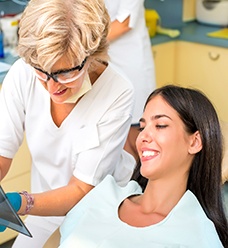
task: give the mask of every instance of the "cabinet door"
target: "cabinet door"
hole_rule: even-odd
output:
[[[176,73],[175,78],[177,83],[184,86],[197,88],[203,91],[207,95],[214,105],[220,118],[225,121],[228,121],[228,99],[228,74],[227,70],[228,60],[228,50],[224,48],[199,44],[195,43],[181,42],[177,42],[176,53]]]
[[[156,78],[156,82],[157,88],[166,84],[170,84],[174,83],[175,63],[175,49],[176,43],[174,42],[169,42],[167,43],[161,44],[153,46],[152,45],[152,50],[154,58],[155,68]]]
[[[28,182],[24,182],[21,184],[14,183],[14,179],[21,177],[26,174],[30,173],[31,163],[31,157],[27,146],[26,137],[25,137],[23,142],[21,146],[15,156],[12,163],[9,171],[5,178],[2,181],[2,187],[3,185],[5,191],[18,191],[25,190],[29,191],[30,189],[30,179]],[[29,187],[24,188],[24,186],[26,186],[29,185]],[[7,182],[12,182],[10,183]]]

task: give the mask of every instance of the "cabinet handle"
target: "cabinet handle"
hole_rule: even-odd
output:
[[[210,59],[214,61],[216,61],[220,58],[220,54],[216,53],[218,54],[212,53],[214,52],[209,52],[208,54]]]
[[[157,52],[155,51],[153,51],[153,57],[155,58],[157,54]]]

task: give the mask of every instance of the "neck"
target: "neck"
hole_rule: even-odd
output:
[[[163,180],[154,180],[156,181],[149,180],[146,188],[144,192],[145,193],[138,197],[138,202],[141,206],[143,212],[147,213],[151,213],[155,212],[160,214],[166,217],[169,213],[175,206],[182,197],[186,191],[187,187],[187,181],[179,182],[177,183],[176,181],[172,182],[171,180],[165,180],[165,178],[163,182]]]
[[[107,64],[104,64],[100,62],[96,61],[94,63],[93,61],[93,65],[92,68],[96,68],[94,70],[90,70],[89,73],[90,80],[92,85],[93,85],[102,73],[103,73],[107,66]]]

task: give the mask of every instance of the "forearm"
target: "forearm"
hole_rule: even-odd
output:
[[[0,181],[4,178],[9,170],[12,160],[12,159],[7,158],[0,156]]]
[[[31,209],[28,214],[30,215],[47,216],[62,216],[66,215],[68,211],[84,197],[93,187],[94,186],[83,184],[83,187],[80,186],[80,184],[70,182],[67,186],[46,192],[37,194],[31,194],[34,198],[34,205]],[[18,214],[24,214],[26,209],[27,201],[25,196],[21,194],[22,198],[22,203],[21,207],[18,212]]]
[[[110,42],[115,41],[113,40],[117,39],[132,29],[129,26],[130,17],[127,17],[123,22],[119,22],[118,20],[113,21],[111,24],[110,32],[108,36],[109,37],[107,37]]]

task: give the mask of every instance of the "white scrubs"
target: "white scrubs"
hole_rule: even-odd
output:
[[[102,181],[107,174],[112,174],[120,185],[125,185],[130,178],[134,167],[134,158],[122,150],[130,127],[131,121],[134,97],[132,85],[109,66],[105,70],[93,85],[91,90],[86,93],[63,122],[58,128],[53,121],[50,112],[50,96],[39,81],[34,74],[33,68],[27,64],[20,58],[11,68],[6,76],[1,90],[0,105],[1,120],[0,123],[0,155],[9,158],[13,158],[19,147],[26,131],[26,136],[29,149],[32,157],[31,180],[31,192],[34,193],[46,191],[67,185],[72,175],[85,182],[95,186]],[[16,242],[21,242],[13,247],[24,247],[22,244],[26,242],[27,247],[41,248],[54,229],[59,226],[63,219],[62,217],[50,217],[28,216],[26,222],[33,235],[32,240],[22,234]]]
[[[131,30],[115,40],[110,44],[109,53],[111,63],[115,66],[115,68],[125,75],[132,83],[135,89],[135,95],[136,99],[132,122],[133,124],[138,123],[140,118],[142,117],[144,105],[149,94],[156,88],[154,63],[151,48],[151,44],[147,28],[146,27],[144,13],[144,0],[104,0],[111,19],[111,21],[117,20],[122,23],[129,15],[130,17],[130,21],[129,26]]]

